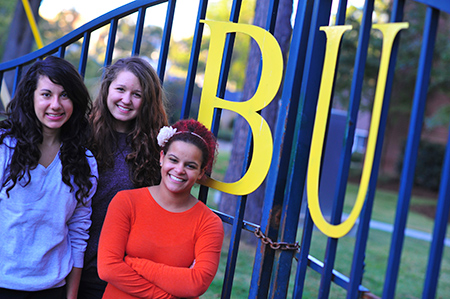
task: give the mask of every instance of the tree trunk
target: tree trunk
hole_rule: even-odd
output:
[[[35,44],[34,37],[21,0],[18,0],[12,21],[10,25],[10,28],[4,54],[2,60],[4,62],[20,57],[31,52],[33,44]],[[29,0],[30,6],[37,23],[39,19],[38,11],[42,0]],[[9,72],[5,74],[4,78],[9,91],[11,92],[13,84],[14,78],[13,72]]]
[[[242,117],[238,116],[235,122],[233,139],[230,163],[226,172],[225,177],[225,182],[233,182],[239,180],[242,176],[242,170],[244,161],[247,138],[249,131],[249,127],[246,121]],[[274,36],[280,45],[284,59],[284,64],[286,64],[288,50],[292,31],[291,21],[293,0],[280,0]],[[255,93],[261,56],[259,46],[252,39],[250,50],[242,101],[250,99]],[[262,185],[254,192],[248,195],[245,215],[244,219],[251,222],[259,224],[261,219],[265,188],[265,180]],[[278,113],[278,103],[281,95],[280,92],[269,105],[261,111],[261,115],[267,122],[273,133]],[[267,15],[267,9],[269,5],[269,0],[257,0],[255,10],[254,25],[265,28]],[[234,215],[237,197],[233,195],[223,193],[219,205],[220,210],[230,215]],[[242,234],[243,240],[249,243],[253,243],[257,241],[252,234]]]

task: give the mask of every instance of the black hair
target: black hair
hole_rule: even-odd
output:
[[[166,154],[171,144],[175,141],[182,141],[193,144],[199,148],[202,152],[202,163],[201,168],[206,170],[206,173],[210,173],[217,154],[217,148],[218,146],[216,137],[213,134],[208,128],[201,123],[196,120],[192,119],[184,119],[176,122],[172,127],[177,129],[176,133],[172,136],[162,148],[164,154]]]
[[[1,135],[0,145],[8,135],[16,140],[13,155],[7,170],[7,174],[2,183],[2,187],[6,186],[8,182],[12,180],[12,184],[7,187],[7,194],[16,185],[17,181],[25,178],[25,187],[31,180],[30,171],[37,167],[41,154],[37,144],[43,143],[43,132],[42,124],[37,118],[34,107],[34,93],[37,87],[39,79],[43,76],[47,77],[54,83],[62,86],[73,104],[73,111],[71,116],[61,128],[60,137],[61,142],[60,157],[62,165],[62,179],[64,183],[74,190],[71,180],[73,177],[73,183],[79,188],[76,192],[76,199],[80,202],[87,198],[92,187],[91,176],[91,169],[86,157],[86,146],[89,133],[89,125],[87,116],[90,111],[92,103],[90,96],[81,76],[72,64],[61,58],[50,56],[45,59],[35,62],[29,69],[18,85],[16,93],[6,109],[6,119],[0,122]]]

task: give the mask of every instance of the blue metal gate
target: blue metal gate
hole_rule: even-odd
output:
[[[301,234],[301,240],[297,243],[300,213],[311,161],[307,158],[316,153],[311,151],[319,110],[319,101],[324,82],[324,64],[327,41],[323,26],[336,28],[345,24],[347,0],[335,1],[338,7],[334,25],[329,22],[332,11],[332,0],[298,0],[292,36],[284,77],[278,118],[274,131],[273,156],[268,174],[261,224],[255,224],[244,221],[246,196],[240,196],[236,206],[236,215],[232,216],[216,211],[225,223],[233,226],[221,298],[230,298],[242,230],[255,231],[260,237],[256,252],[248,298],[301,298],[304,291],[307,269],[312,269],[321,275],[318,298],[329,298],[332,282],[344,290],[347,298],[359,298],[367,295],[369,291],[362,286],[369,228],[386,126],[387,114],[393,82],[396,60],[401,37],[396,35],[391,40],[384,78],[385,88],[379,93],[380,99],[378,130],[373,135],[372,167],[367,175],[367,191],[364,196],[365,202],[359,217],[350,275],[346,277],[334,269],[339,237],[331,233],[326,245],[324,262],[310,255],[310,250],[315,220],[307,208]],[[382,298],[394,298],[396,285],[399,278],[399,270],[419,144],[431,72],[432,60],[440,14],[450,14],[450,2],[439,0],[409,0],[421,3],[426,11],[413,103],[407,139],[396,212]],[[108,65],[112,62],[119,20],[136,12],[136,27],[131,54],[139,56],[147,8],[159,5],[167,5],[166,19],[163,32],[157,70],[161,80],[165,78],[174,13],[177,4],[175,0],[137,0],[112,11],[90,22],[43,48],[15,60],[0,64],[0,81],[7,70],[15,73],[13,92],[21,76],[22,69],[37,59],[50,55],[64,57],[69,46],[82,40],[78,69],[81,74],[85,75],[91,34],[98,29],[109,25],[104,65]],[[350,94],[350,101],[345,124],[345,137],[335,150],[339,152],[339,171],[333,199],[329,224],[325,224],[325,233],[330,232],[341,223],[355,129],[361,100],[361,93],[375,1],[366,0],[363,7]],[[443,166],[436,215],[423,291],[422,298],[436,298],[450,205],[450,147],[448,143]],[[199,21],[205,19],[208,6],[208,0],[200,0],[180,118],[189,117],[200,54],[204,23]],[[234,40],[230,37],[225,45],[217,95],[223,98]],[[389,24],[403,22],[405,4],[408,0],[392,0]],[[273,32],[279,1],[271,0],[268,10],[267,32]],[[242,1],[234,0],[230,14],[230,22],[238,22]],[[219,108],[211,128],[217,132],[220,116]],[[293,262],[297,264],[295,276],[291,277]],[[201,196],[206,198],[207,188],[202,186]],[[294,281],[294,290],[288,291],[289,281]],[[323,110],[330,113],[330,108]]]

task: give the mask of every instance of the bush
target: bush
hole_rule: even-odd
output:
[[[351,158],[351,162],[362,163],[364,161],[365,155],[363,153],[357,152],[353,152]]]
[[[445,154],[445,146],[441,144],[434,143],[426,141],[421,141],[418,152],[417,161],[414,179],[414,185],[428,189],[434,191],[438,191],[440,183],[441,172]],[[398,164],[398,171],[400,175],[404,156],[405,146],[403,146],[402,154],[401,159]]]

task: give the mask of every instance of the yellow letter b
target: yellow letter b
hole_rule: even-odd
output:
[[[231,183],[225,183],[208,178],[203,184],[224,192],[239,195],[245,195],[254,191],[263,181],[268,172],[272,158],[273,146],[272,136],[268,125],[258,112],[269,104],[275,96],[281,83],[283,68],[283,60],[281,50],[275,38],[267,31],[257,26],[227,22],[207,21],[202,20],[211,28],[211,35],[209,51],[206,66],[204,83],[199,110],[198,120],[207,126],[211,125],[215,108],[231,110],[241,115],[248,123],[251,129],[253,138],[253,152],[252,159],[245,175],[238,181]],[[259,84],[254,96],[249,100],[241,102],[227,101],[216,96],[219,79],[224,46],[227,33],[245,33],[254,39],[260,48],[262,57],[262,66]]]

